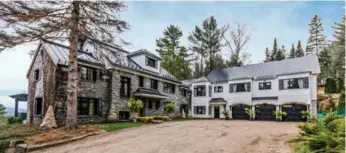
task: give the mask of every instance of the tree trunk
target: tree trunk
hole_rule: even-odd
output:
[[[75,128],[77,125],[77,83],[78,79],[77,74],[77,44],[79,33],[78,25],[79,21],[79,2],[77,1],[72,2],[73,7],[70,26],[69,43],[70,43],[69,48],[69,56],[68,75],[67,96],[67,115],[65,128],[68,130]]]

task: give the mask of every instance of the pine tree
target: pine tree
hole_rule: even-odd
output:
[[[342,19],[342,23],[334,23],[333,30],[334,28],[334,33],[333,35],[336,39],[331,46],[332,48],[332,65],[331,69],[333,69],[335,73],[333,74],[336,76],[340,77],[344,77],[345,75],[345,14]]]
[[[295,51],[296,53],[295,48],[293,43],[290,51],[288,59],[289,58],[294,58],[295,56]]]
[[[278,50],[278,51],[275,57],[276,58],[274,59],[279,61],[285,59],[286,50],[284,46],[282,46],[282,48]]]
[[[324,29],[322,24],[321,19],[318,15],[315,15],[311,21],[312,22],[308,25],[310,26],[309,33],[310,34],[307,45],[307,49],[306,51],[307,55],[314,54],[319,55],[319,53],[323,50],[326,45],[325,37],[323,33]]]
[[[67,115],[65,125],[66,129],[71,129],[76,127],[77,123],[77,84],[78,80],[77,73],[77,45],[79,38],[84,37],[92,40],[92,44],[99,49],[99,54],[109,51],[108,47],[103,45],[106,43],[114,46],[118,46],[116,41],[119,37],[117,34],[121,33],[129,28],[128,23],[119,19],[119,12],[123,11],[125,6],[122,2],[116,1],[44,1],[4,1],[0,3],[0,23],[0,46],[10,48],[23,43],[39,40],[42,38],[55,39],[68,38],[69,42],[68,69],[67,98]],[[121,38],[120,40],[123,44],[127,44]]]
[[[170,72],[176,77],[180,80],[190,79],[191,71],[189,67],[189,61],[186,59],[190,56],[189,55],[186,48],[180,45],[180,40],[183,34],[179,27],[174,25],[170,25],[165,29],[163,38],[160,38],[156,40],[157,49],[155,50],[161,55],[162,59],[161,66]]]
[[[271,52],[270,61],[274,61],[278,59],[276,59],[278,51],[278,47],[276,38],[274,38],[274,43],[273,48]]]
[[[6,109],[3,104],[0,103],[0,116],[2,116],[6,114],[6,110],[5,112]]]
[[[297,48],[295,52],[295,57],[300,57],[304,56],[304,50],[302,48],[301,42],[299,39],[298,43]]]
[[[321,72],[318,77],[319,77],[319,80],[323,80],[321,79],[326,78],[332,76],[332,72],[333,73],[331,68],[332,64],[331,51],[329,46],[328,48],[327,48],[321,52],[320,57],[319,55],[319,60]]]
[[[215,54],[219,53],[223,44],[221,42],[223,37],[226,30],[226,28],[224,27],[219,28],[215,18],[211,16],[209,17],[203,21],[202,28],[196,26],[194,31],[192,32],[188,38],[192,45],[191,44],[190,50],[194,51],[200,58],[200,68],[204,70],[204,75],[208,75],[210,71],[216,68],[215,63]],[[209,64],[204,67],[204,63]],[[206,62],[206,58],[208,58],[208,63]]]
[[[264,62],[270,61],[271,57],[271,54],[268,48],[268,46],[265,51],[265,61]]]

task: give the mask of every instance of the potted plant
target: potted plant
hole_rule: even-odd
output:
[[[276,117],[276,121],[282,121],[282,117],[287,115],[287,113],[283,111],[277,110],[275,111],[273,111],[273,115],[277,116]]]
[[[250,108],[246,108],[244,109],[245,111],[249,116],[249,120],[254,120],[256,116],[256,110],[248,109]]]
[[[169,102],[165,104],[164,109],[165,112],[168,113],[168,116],[172,117],[174,117],[170,114],[173,113],[176,107],[176,104],[172,102]]]
[[[300,112],[302,118],[308,120],[310,117],[310,111],[306,110],[304,110]]]
[[[229,110],[226,110],[221,113],[225,116],[226,121],[227,120],[231,119],[229,118],[230,112]]]
[[[135,122],[137,121],[138,113],[139,112],[142,107],[143,109],[143,102],[141,100],[133,98],[132,96],[129,100],[128,104],[128,108],[129,108],[131,112],[131,116],[130,119],[131,119]]]

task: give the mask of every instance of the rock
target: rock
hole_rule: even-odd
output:
[[[186,115],[184,109],[181,113],[181,118],[186,119]]]
[[[53,110],[52,106],[50,105],[48,108],[48,109],[41,125],[40,126],[41,129],[50,129],[57,128],[57,126]]]
[[[108,115],[107,117],[107,121],[110,122],[115,122],[117,118],[117,115],[115,109],[115,105],[112,103],[111,103]]]
[[[152,123],[155,124],[159,124],[163,122],[162,120],[152,120]]]

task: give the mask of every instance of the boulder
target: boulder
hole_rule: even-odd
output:
[[[50,129],[57,128],[57,126],[54,113],[52,106],[50,105],[48,108],[48,109],[42,123],[41,122],[40,128],[45,129]]]
[[[117,118],[117,115],[115,109],[115,105],[112,103],[111,103],[107,118],[107,121],[110,122],[115,122]]]

